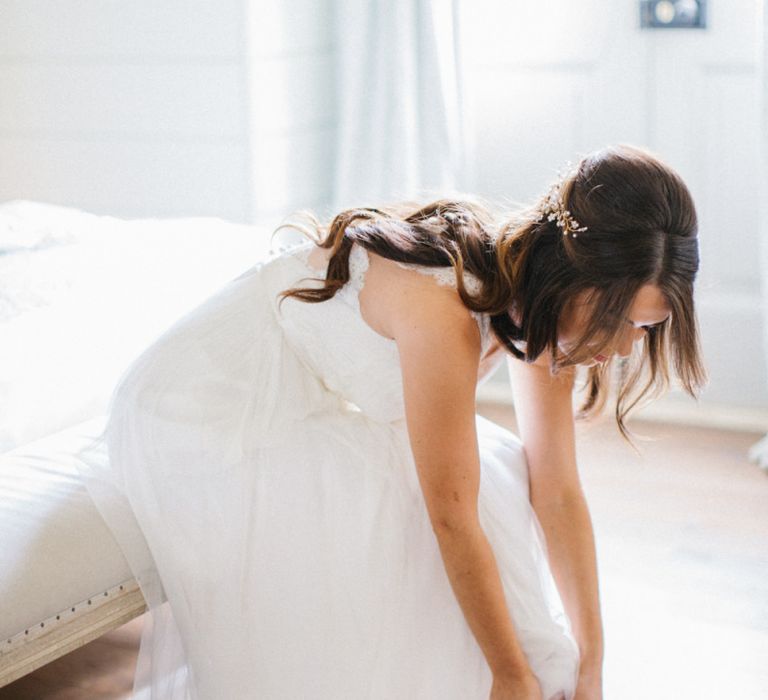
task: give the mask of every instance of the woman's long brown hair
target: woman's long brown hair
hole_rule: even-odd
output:
[[[542,212],[545,198],[499,224],[486,207],[472,200],[442,199],[423,205],[349,209],[338,214],[327,228],[313,219],[308,228],[288,223],[310,235],[320,247],[332,250],[322,287],[285,289],[280,296],[317,304],[331,298],[350,279],[349,256],[354,242],[390,260],[433,267],[455,267],[458,293],[468,310],[489,314],[494,335],[513,356],[529,363],[548,350],[553,373],[593,357],[589,347],[611,345],[623,332],[629,310],[638,291],[646,284],[658,285],[673,312],[664,324],[647,328],[642,352],[634,354],[618,386],[615,416],[620,433],[628,439],[625,417],[634,407],[661,394],[670,384],[670,364],[683,389],[694,398],[705,381],[693,296],[694,281],[699,267],[696,210],[690,193],[680,175],[649,152],[626,144],[601,149],[583,158],[573,172],[560,181],[563,205],[586,230],[575,237],[566,234]],[[564,353],[558,349],[558,321],[579,293],[587,292],[593,312],[579,340]],[[585,397],[577,417],[593,416],[606,404],[613,360],[588,368]],[[478,293],[472,295],[464,285],[465,270],[483,282]]]

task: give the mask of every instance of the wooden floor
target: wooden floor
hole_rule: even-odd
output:
[[[640,444],[641,458],[622,442],[610,422],[579,428],[579,465],[595,528],[606,644],[605,675],[605,700],[765,700],[768,696],[768,476],[746,460],[747,449],[760,435],[635,423],[633,428],[655,440]],[[129,697],[143,618],[134,621],[1,690],[0,700],[115,700]],[[515,420],[507,408],[487,405],[480,408],[484,415],[513,429]]]
[[[0,700],[127,700],[131,696],[136,661],[144,615],[52,662],[32,673],[0,689]]]
[[[578,431],[579,470],[590,507],[596,537],[606,649],[605,664],[605,700],[768,700],[768,476],[746,459],[747,450],[761,435],[635,422],[631,427],[654,441],[638,443],[640,458],[623,442],[609,421],[594,426],[580,425]],[[514,429],[513,418],[506,409],[486,407],[484,415]]]

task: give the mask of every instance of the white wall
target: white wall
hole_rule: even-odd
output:
[[[209,2],[182,0],[87,1],[0,0],[0,199],[27,198],[76,206],[90,211],[121,216],[218,214],[241,221],[247,216],[242,19],[242,9],[235,0]]]
[[[732,0],[728,3],[708,3],[709,28],[705,30],[640,30],[638,2],[541,0],[535,4],[518,0],[474,0],[464,3],[466,79],[476,161],[467,187],[495,197],[523,200],[537,197],[562,163],[611,142],[627,142],[648,147],[680,171],[692,191],[699,212],[702,264],[696,293],[705,357],[712,381],[702,396],[702,409],[712,411],[731,406],[752,411],[743,421],[755,427],[768,419],[768,379],[763,341],[760,288],[761,274],[758,232],[758,170],[759,116],[758,97],[759,0]]]
[[[335,54],[332,36],[333,0],[287,0],[268,2],[248,1],[247,40],[249,75],[248,89],[250,109],[248,126],[250,137],[251,208],[257,218],[280,218],[287,212],[297,209],[312,209],[326,213],[332,194],[336,122],[335,116],[334,69]]]
[[[74,206],[93,212],[122,216],[217,216],[243,222],[279,217],[288,208],[322,206],[327,200],[331,178],[326,177],[333,136],[330,22],[331,0],[161,0],[65,0],[0,0],[0,200],[24,198]]]

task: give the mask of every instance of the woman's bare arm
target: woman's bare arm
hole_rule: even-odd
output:
[[[422,289],[416,304],[411,303],[407,311],[390,316],[389,326],[398,346],[402,370],[407,424],[414,458],[427,509],[439,546],[448,578],[465,617],[496,678],[527,678],[532,675],[523,651],[518,641],[507,605],[495,557],[479,521],[477,505],[480,475],[480,462],[475,423],[475,395],[481,346],[477,324],[459,300],[449,302],[444,290],[426,291]]]
[[[555,376],[550,374],[548,359],[542,356],[536,363],[527,364],[512,357],[508,358],[509,373],[514,395],[515,413],[529,468],[532,505],[545,533],[551,568],[580,649],[583,673],[599,673],[603,657],[603,639],[593,527],[577,471],[572,396],[574,380],[574,368],[565,369]]]

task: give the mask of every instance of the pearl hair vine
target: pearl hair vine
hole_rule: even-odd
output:
[[[452,223],[460,225],[464,225],[468,222],[467,217],[464,213],[459,212],[459,213],[448,211],[443,214],[444,218]]]
[[[466,225],[468,222],[468,218],[465,214],[460,212],[458,213],[450,211],[440,213],[440,215],[434,215],[426,219],[426,222],[431,225],[437,226],[442,224],[441,216],[445,220],[454,225]]]
[[[562,231],[563,235],[567,236],[570,233],[573,238],[577,238],[578,232],[583,232],[589,229],[585,226],[581,226],[579,222],[575,220],[568,209],[566,209],[563,198],[562,185],[566,176],[561,173],[557,182],[554,183],[545,197],[538,210],[540,215],[546,217],[548,221],[556,221],[557,225]],[[571,167],[570,162],[567,167]]]

